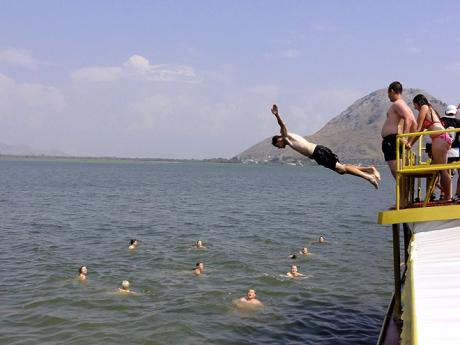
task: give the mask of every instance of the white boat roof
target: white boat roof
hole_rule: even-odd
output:
[[[410,225],[415,235],[412,239],[410,249],[410,257],[405,285],[403,293],[404,297],[403,318],[404,322],[402,338],[402,344],[437,345],[460,344],[459,336],[460,326],[460,220],[412,223]],[[412,330],[404,329],[408,325]]]

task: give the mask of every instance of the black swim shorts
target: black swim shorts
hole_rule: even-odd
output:
[[[330,169],[336,171],[335,168],[337,162],[339,162],[338,156],[334,154],[330,149],[326,147],[321,145],[317,145],[314,150],[312,157],[318,164]]]
[[[384,158],[386,162],[396,160],[396,140],[397,134],[391,134],[384,137],[382,143],[382,151],[384,154]],[[402,147],[400,147],[400,155],[402,155]]]

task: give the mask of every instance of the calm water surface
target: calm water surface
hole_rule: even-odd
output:
[[[350,176],[342,176],[320,167],[258,166],[179,163],[175,164],[45,162],[0,160],[0,275],[0,344],[374,344],[391,294],[392,280],[391,262],[392,256],[390,228],[376,225],[377,212],[393,202],[393,182],[384,167],[382,187],[377,192],[366,181]],[[242,312],[233,307],[232,300],[244,295],[249,287],[254,287],[265,308],[257,312]],[[141,296],[120,296],[114,292],[124,279],[130,280],[132,289],[139,292]],[[90,279],[86,285],[75,280],[79,265],[88,265]],[[306,278],[290,279],[283,276],[294,262]],[[291,260],[288,256],[306,245],[314,255]],[[194,277],[191,270],[197,261],[205,262],[205,275]],[[137,238],[140,243],[135,253],[127,250],[130,238]],[[201,238],[209,248],[205,250],[192,249],[192,243]],[[330,243],[322,245],[313,244],[322,233]]]

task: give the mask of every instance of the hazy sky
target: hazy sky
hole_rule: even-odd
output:
[[[269,110],[272,103],[277,102],[290,130],[302,134],[312,134],[357,99],[396,80],[400,80],[404,86],[423,88],[446,103],[460,103],[460,6],[458,1],[200,1],[2,1],[0,5],[0,142],[46,149],[55,148],[72,155],[191,158],[231,157],[279,130]]]

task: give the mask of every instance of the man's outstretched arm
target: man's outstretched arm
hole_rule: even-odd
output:
[[[281,135],[282,136],[286,138],[288,134],[287,128],[284,122],[281,118],[278,112],[278,108],[276,104],[275,103],[272,107],[271,111],[276,118],[278,123],[280,127],[280,131]]]

